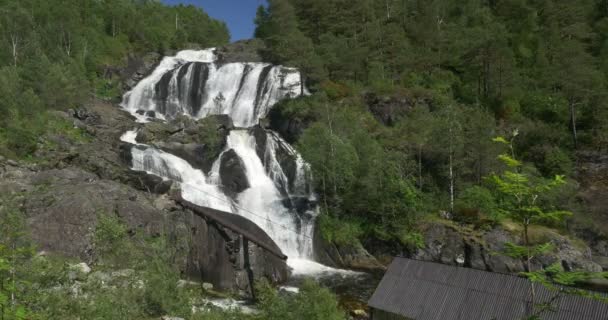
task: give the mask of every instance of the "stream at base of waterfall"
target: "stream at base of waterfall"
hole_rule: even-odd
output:
[[[199,51],[189,50],[182,51],[171,57],[165,57],[151,74],[142,80],[123,97],[122,107],[135,116],[138,122],[161,121],[170,120],[180,115],[186,115],[198,120],[210,115],[229,115],[237,129],[230,131],[224,153],[231,150],[237,154],[242,164],[249,187],[238,194],[230,196],[222,190],[220,171],[222,153],[207,174],[195,168],[182,158],[136,141],[137,131],[126,132],[120,139],[138,146],[132,148],[133,170],[142,171],[179,183],[184,198],[195,204],[238,214],[255,223],[265,231],[288,257],[288,264],[293,270],[293,278],[297,279],[303,276],[323,277],[356,278],[363,274],[350,271],[333,269],[314,262],[312,241],[315,217],[319,214],[312,186],[312,177],[309,167],[298,153],[276,133],[266,130],[265,146],[261,146],[250,129],[258,124],[260,119],[265,117],[272,106],[283,99],[294,98],[308,93],[301,82],[301,75],[296,69],[262,63],[217,63],[213,48]],[[295,161],[295,174],[289,174],[276,157],[279,149],[289,154]],[[260,155],[260,147],[265,151]]]

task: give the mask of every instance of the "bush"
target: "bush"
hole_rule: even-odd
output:
[[[500,218],[496,200],[489,189],[479,186],[474,186],[466,189],[461,193],[457,201],[456,206],[455,218],[460,221],[468,223],[476,223],[488,218],[494,222],[497,222]]]
[[[361,227],[360,223],[354,221],[350,221],[332,216],[329,214],[324,214],[319,217],[319,225],[322,236],[326,241],[342,245],[357,243],[364,232]]]
[[[277,292],[265,279],[256,283],[256,290],[259,301],[258,305],[261,310],[261,318],[265,320],[342,320],[346,319],[345,313],[339,308],[336,296],[327,289],[321,287],[316,283],[310,280],[304,282],[299,293],[294,295],[290,294],[282,295]]]

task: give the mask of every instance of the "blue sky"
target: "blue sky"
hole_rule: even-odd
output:
[[[172,5],[181,3],[186,4],[192,4],[201,7],[211,16],[215,18],[226,22],[230,30],[233,41],[243,39],[252,38],[254,30],[254,19],[258,5],[266,4],[266,0],[162,0],[164,3]]]

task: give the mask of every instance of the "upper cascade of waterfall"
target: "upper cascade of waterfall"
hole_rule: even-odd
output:
[[[128,93],[124,96],[122,107],[143,121],[150,117],[165,119],[171,119],[183,113],[197,119],[210,115],[221,114],[230,115],[236,127],[251,127],[257,124],[261,118],[265,117],[272,106],[282,99],[296,97],[306,93],[300,73],[297,69],[263,63],[232,63],[222,64],[218,63],[214,48],[198,51],[188,50],[182,51],[171,57],[165,57],[154,71],[146,78],[140,82]]]

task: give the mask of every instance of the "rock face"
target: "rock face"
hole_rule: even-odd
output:
[[[594,260],[603,266],[605,272],[608,270],[608,155],[604,152],[587,151],[578,153],[577,181],[581,181],[581,187],[578,194],[578,199],[584,204],[586,211],[586,221],[575,223],[572,228],[579,238],[583,239],[590,244]]]
[[[185,160],[195,168],[200,169],[206,173],[209,173],[216,159],[225,148],[227,136],[229,132],[233,127],[232,120],[227,116],[222,115],[218,116],[210,116],[204,119],[196,121],[188,117],[183,116],[179,116],[175,119],[168,122],[148,122],[139,129],[136,142],[152,145],[159,149],[177,156]]]
[[[273,108],[269,113],[267,117],[263,122],[267,124],[265,126],[279,133],[287,142],[292,143],[296,142],[302,134],[306,128],[308,128],[315,119],[302,119],[284,115],[280,108]]]
[[[369,272],[380,273],[385,271],[386,267],[383,265],[362,246],[359,242],[346,245],[340,245],[326,241],[319,231],[319,228],[315,228],[315,231],[313,239],[313,244],[315,256],[315,260],[321,263],[332,267],[357,270]]]
[[[127,63],[127,67],[119,71],[123,84],[124,84],[123,89],[127,91],[134,87],[138,82],[145,78],[148,74],[152,72],[156,66],[162,59],[162,55],[153,52],[141,57],[129,56]]]
[[[243,241],[240,236],[187,210],[164,195],[159,195],[170,191],[171,183],[142,172],[134,172],[129,169],[130,151],[133,146],[120,141],[121,135],[136,125],[131,116],[122,111],[116,106],[95,100],[77,113],[63,115],[92,136],[92,142],[45,150],[41,156],[48,160],[38,165],[26,165],[0,158],[0,193],[20,195],[21,206],[34,240],[39,250],[71,257],[76,257],[88,263],[94,263],[97,257],[93,238],[99,215],[112,215],[121,219],[133,233],[144,233],[152,237],[166,235],[177,250],[176,266],[181,270],[183,275],[208,282],[220,289],[250,293],[249,280],[243,257]],[[248,246],[251,269],[255,277],[265,277],[275,282],[284,282],[289,274],[286,262],[271,256],[253,243]],[[170,143],[187,142],[189,135],[201,133],[184,124],[180,132],[170,135]],[[224,122],[221,127],[232,125]],[[219,131],[213,126],[213,132]]]
[[[506,242],[521,244],[521,239],[502,229],[495,229],[479,234],[472,234],[450,225],[436,222],[427,224],[422,232],[424,236],[424,247],[415,250],[409,254],[412,258],[429,261],[433,261],[453,265],[459,265],[489,271],[507,273],[516,273],[526,271],[522,261],[500,254],[504,251]],[[595,272],[601,271],[601,266],[592,261],[591,250],[587,247],[577,247],[568,238],[558,235],[553,235],[549,241],[555,246],[555,251],[532,259],[532,263],[535,268],[546,267],[555,263],[559,263],[568,271],[580,270]]]
[[[221,63],[244,62],[264,62],[260,52],[262,52],[265,47],[263,42],[258,39],[253,39],[251,40],[244,40],[235,42],[217,49],[215,53],[218,57],[218,62]]]
[[[429,102],[425,100],[425,98],[410,97],[405,95],[381,96],[369,93],[364,97],[370,111],[376,118],[379,121],[386,125],[390,126],[397,122],[400,119],[406,116],[408,112],[418,104],[429,105]]]

